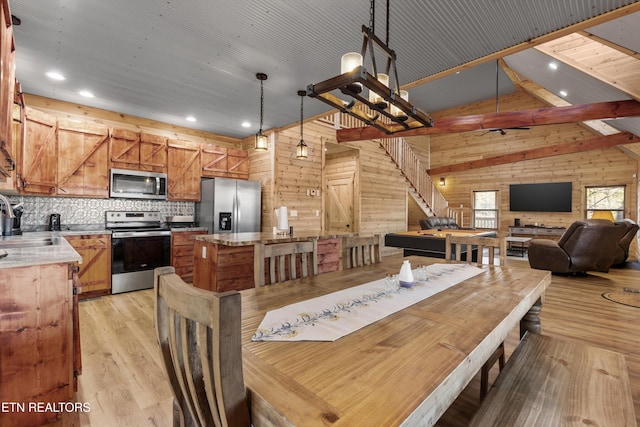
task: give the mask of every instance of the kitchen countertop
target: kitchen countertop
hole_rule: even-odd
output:
[[[14,241],[45,238],[50,237],[54,238],[57,243],[53,245],[19,248],[7,248],[1,250],[8,254],[0,259],[0,268],[4,269],[8,268],[32,266],[36,265],[77,262],[81,262],[82,258],[64,238],[60,232],[40,231],[28,232],[15,236],[3,236],[0,240],[0,244],[5,241]]]
[[[354,233],[295,233],[292,235],[275,235],[272,233],[263,233],[256,232],[252,233],[226,233],[202,235],[198,235],[193,239],[197,240],[220,244],[228,246],[242,246],[253,245],[257,243],[262,243],[266,244],[277,243],[303,241],[307,241],[313,239],[326,239],[351,236],[357,235]]]

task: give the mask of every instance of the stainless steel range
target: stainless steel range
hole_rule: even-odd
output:
[[[105,227],[112,231],[112,255],[111,259],[112,277],[112,294],[137,290],[153,288],[153,270],[157,267],[170,265],[170,229],[163,225],[160,212],[154,211],[107,211]]]

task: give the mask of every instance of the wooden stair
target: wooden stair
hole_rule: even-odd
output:
[[[379,140],[380,144],[399,168],[401,172],[405,177],[410,186],[409,194],[423,210],[427,216],[449,216],[448,202],[444,198],[437,188],[437,186],[427,173],[425,168],[420,160],[413,151],[408,143],[402,137],[396,137]]]

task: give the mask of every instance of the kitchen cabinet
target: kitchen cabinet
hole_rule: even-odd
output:
[[[218,177],[225,177],[227,173],[228,155],[228,149],[225,147],[221,147],[209,144],[202,144],[201,147],[202,176],[211,178]]]
[[[167,166],[168,184],[168,199],[176,201],[200,201],[200,181],[201,177],[200,154],[200,145],[192,142],[169,139],[167,142],[167,152],[168,162]]]
[[[227,151],[227,177],[241,179],[249,179],[249,171],[248,150],[243,150],[233,149],[229,148]]]
[[[139,170],[148,171],[167,173],[167,138],[151,134],[141,133],[140,136],[140,155]]]
[[[97,296],[108,295],[111,293],[111,234],[90,234],[88,235],[73,235],[65,236],[65,238],[82,258],[82,262],[78,267],[78,278],[81,284],[81,289],[78,293],[79,299],[84,299]]]
[[[25,124],[24,137],[21,142],[20,155],[17,183],[20,191],[26,194],[54,195],[56,191],[57,175],[57,156],[56,117],[26,106],[24,110]]]
[[[61,402],[72,402],[74,397],[74,373],[74,365],[77,370],[80,365],[74,360],[78,348],[74,346],[73,278],[69,263],[59,263],[0,269],[0,294],[2,298],[2,311],[0,315],[0,396],[0,402],[17,402],[26,405],[30,402],[55,405]],[[3,427],[16,426],[38,426],[56,420],[58,413],[54,411],[32,411],[26,410],[1,411],[0,423]]]
[[[11,17],[8,0],[1,0],[0,9],[0,180],[4,180],[9,176],[14,164],[14,155],[12,147],[12,138],[13,128],[12,123],[14,98],[15,92],[15,47]]]
[[[175,268],[175,272],[186,282],[190,283],[193,279],[194,259],[194,246],[195,242],[192,238],[196,235],[201,234],[205,234],[208,232],[204,230],[197,231],[172,231],[171,236],[171,265]]]
[[[20,89],[20,85],[16,82],[16,101],[13,105],[13,113],[14,111],[12,126],[12,140],[10,150],[11,157],[13,161],[18,163],[17,147],[20,147],[23,135],[24,111],[24,99]],[[17,193],[17,174],[15,164],[14,162],[10,171],[8,169],[9,174],[3,182],[0,178],[0,193],[5,194]]]
[[[140,161],[140,133],[128,130],[118,129],[113,129],[109,139],[109,168],[117,168],[138,170]]]
[[[57,125],[57,140],[58,154],[57,159],[58,165],[57,194],[63,196],[79,196],[109,198],[109,181],[107,164],[108,148],[108,127],[88,122],[78,122],[65,119],[59,119]]]
[[[135,170],[159,172],[163,173],[167,173],[167,138],[161,136],[120,129],[113,129],[109,141],[109,167]]]

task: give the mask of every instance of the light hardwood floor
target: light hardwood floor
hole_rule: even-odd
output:
[[[90,402],[91,412],[80,414],[79,419],[65,419],[60,426],[171,426],[171,396],[160,362],[153,324],[153,301],[151,289],[136,292],[105,297],[80,303],[83,372],[80,378],[77,402]],[[640,288],[640,268],[613,269],[608,273],[592,273],[582,276],[554,276],[542,309],[543,334],[587,343],[621,352],[626,357],[635,405],[636,417],[640,422],[640,309],[611,302],[601,296],[603,292],[622,291],[624,287]],[[439,426],[465,427],[479,404],[479,374],[439,422]],[[508,356],[517,344],[518,332],[514,329],[505,344]],[[529,267],[526,261],[508,259],[507,266]],[[491,382],[497,374],[497,366],[492,372]]]

